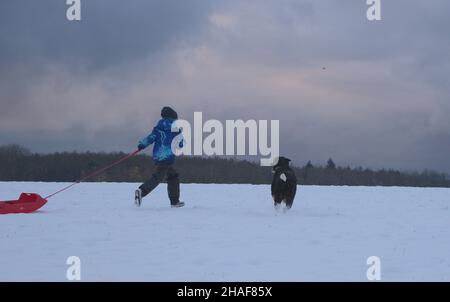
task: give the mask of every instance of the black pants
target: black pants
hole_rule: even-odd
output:
[[[178,173],[176,171],[171,165],[156,165],[156,170],[153,174],[151,178],[144,183],[139,187],[142,192],[142,197],[146,196],[152,191],[166,178],[167,182],[167,186],[168,194],[171,204],[176,204],[179,202],[180,188]]]

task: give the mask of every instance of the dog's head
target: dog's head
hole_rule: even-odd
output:
[[[279,157],[277,163],[273,166],[273,170],[275,170],[279,168],[282,168],[289,167],[289,163],[291,160],[285,157]]]

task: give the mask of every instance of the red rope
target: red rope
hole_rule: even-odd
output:
[[[140,152],[140,150],[137,150],[131,153],[111,164],[105,167],[93,172],[90,174],[71,184],[52,194],[51,194],[44,198],[44,199],[48,199],[59,193],[60,193],[84,181],[89,178],[97,175],[118,164],[124,161]]]

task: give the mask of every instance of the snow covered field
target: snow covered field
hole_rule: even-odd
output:
[[[182,185],[182,200],[188,204],[185,208],[171,209],[166,196],[166,185],[162,185],[145,199],[140,209],[133,204],[133,194],[136,184],[101,183],[85,183],[52,198],[46,206],[35,214],[0,215],[0,281],[66,281],[66,259],[70,256],[81,257],[81,281],[366,281],[367,261],[368,256],[378,256],[381,260],[381,276],[383,281],[450,281],[450,189],[359,187],[333,187],[303,186],[299,188],[293,208],[287,214],[274,212],[270,196],[270,187],[265,185]],[[21,192],[35,192],[44,196],[64,186],[60,183],[2,182],[0,186],[0,200],[16,199]]]

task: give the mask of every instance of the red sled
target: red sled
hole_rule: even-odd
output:
[[[4,201],[0,203],[0,214],[8,214],[27,213],[31,213],[37,210],[46,204],[47,200],[43,198],[39,195],[34,193],[22,193],[18,200]]]

